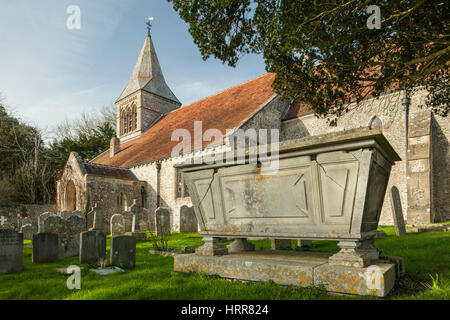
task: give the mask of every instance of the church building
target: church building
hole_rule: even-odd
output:
[[[147,35],[130,80],[116,102],[116,137],[112,139],[109,150],[88,161],[72,152],[57,184],[57,210],[84,210],[87,200],[91,207],[95,204],[102,209],[104,230],[109,232],[109,219],[115,213],[126,213],[135,201],[148,211],[148,226],[152,225],[153,213],[157,207],[164,206],[170,210],[171,228],[176,232],[180,227],[180,207],[192,205],[183,177],[173,165],[182,158],[227,150],[230,146],[230,139],[239,130],[278,129],[280,141],[307,137],[332,132],[368,126],[381,129],[402,159],[392,169],[388,189],[395,185],[399,189],[404,217],[407,224],[423,224],[450,220],[450,154],[449,150],[450,128],[449,119],[439,117],[420,107],[424,102],[426,91],[419,90],[409,97],[403,89],[387,92],[378,98],[368,98],[361,102],[350,103],[349,112],[340,117],[337,127],[330,127],[326,120],[318,118],[300,103],[290,104],[282,100],[272,89],[274,74],[269,73],[188,105],[183,106],[166,83],[151,36]],[[193,141],[203,141],[200,145],[194,145],[188,154],[172,156],[172,150],[179,144],[179,140],[173,139],[173,132],[182,129],[189,134]],[[387,191],[379,224],[385,225],[393,224],[390,195]],[[223,134],[215,139],[214,144],[201,138],[208,129],[217,129]],[[201,121],[201,131],[194,129]]]

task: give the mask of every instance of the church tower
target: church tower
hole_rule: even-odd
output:
[[[151,37],[149,28],[148,36],[146,38],[132,75],[127,85],[116,102],[116,119],[117,123],[116,135],[122,142],[139,136],[149,128],[164,115],[180,107],[181,103],[166,84],[157,56]]]

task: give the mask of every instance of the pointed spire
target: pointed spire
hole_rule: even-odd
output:
[[[133,72],[128,84],[118,99],[118,101],[139,90],[143,90],[160,96],[182,105],[167,85],[164,78],[157,56],[150,34],[146,38]]]

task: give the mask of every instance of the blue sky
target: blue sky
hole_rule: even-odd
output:
[[[70,0],[37,0],[0,1],[0,90],[4,103],[11,107],[12,111],[26,121],[49,131],[58,122],[79,117],[83,111],[91,111],[114,103],[128,81],[146,36],[146,22],[148,16],[154,16],[152,36],[166,81],[180,101],[185,105],[263,74],[265,69],[262,57],[254,55],[244,57],[236,68],[229,67],[212,58],[204,62],[188,31],[188,27],[166,0]],[[66,12],[69,5],[78,5],[81,10],[81,30],[69,30],[65,24],[69,16]]]

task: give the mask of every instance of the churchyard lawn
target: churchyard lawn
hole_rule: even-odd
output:
[[[136,269],[105,276],[101,276],[87,270],[88,266],[83,267],[81,281],[81,290],[68,290],[66,284],[68,275],[57,272],[55,268],[64,268],[78,264],[78,257],[67,258],[55,263],[32,265],[31,260],[31,241],[25,241],[24,254],[24,270],[19,273],[0,275],[0,299],[217,299],[221,300],[244,299],[292,299],[296,300],[321,299],[379,299],[374,297],[330,295],[321,287],[302,288],[281,286],[272,282],[260,283],[241,282],[198,273],[186,274],[173,271],[173,257],[150,254],[151,242],[137,242]],[[396,237],[394,227],[379,227],[388,235],[377,238],[375,243],[386,255],[403,257],[406,267],[406,275],[396,286],[386,299],[450,299],[450,232],[409,233],[401,237]],[[172,233],[169,243],[170,247],[190,246],[195,247],[202,245],[202,237],[196,233],[184,234]],[[313,241],[311,251],[337,252],[338,248],[335,241]],[[253,241],[257,248],[270,248],[270,240]],[[108,236],[107,250],[109,259],[109,250],[110,240]]]

